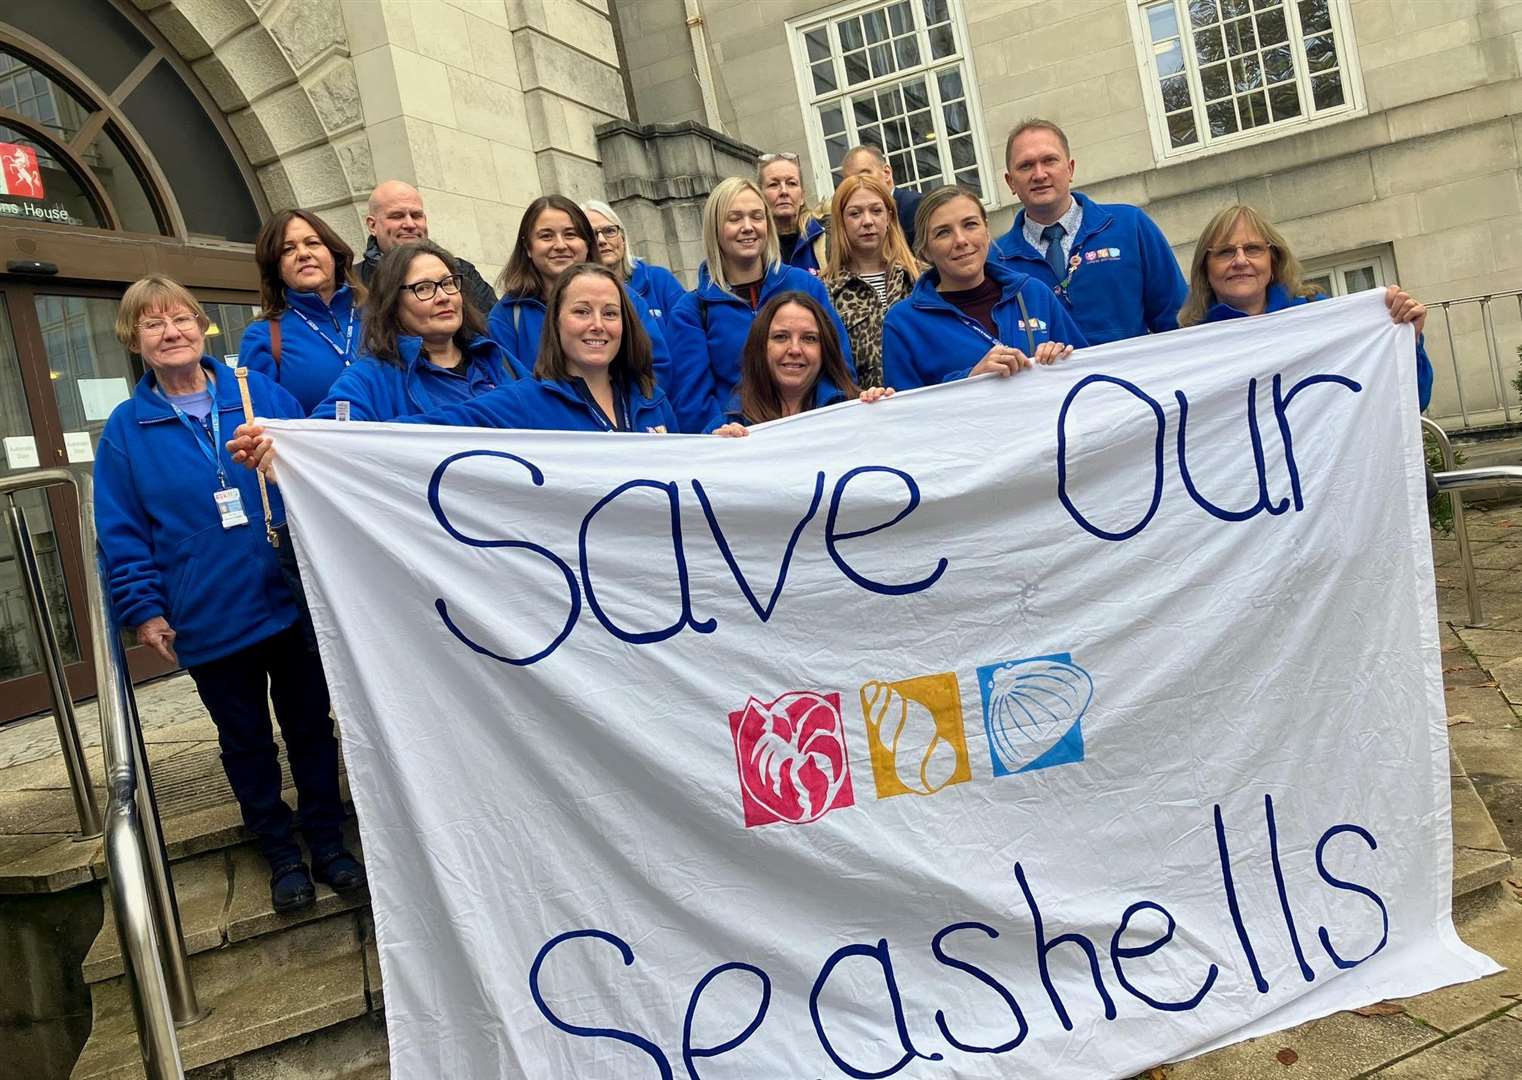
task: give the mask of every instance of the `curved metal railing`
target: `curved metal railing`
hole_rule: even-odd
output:
[[[16,556],[33,597],[34,620],[39,606],[45,621],[49,612],[33,590],[41,587],[24,513],[14,504],[14,491],[64,485],[74,488],[79,517],[80,539],[86,562],[86,604],[95,669],[107,799],[103,830],[109,889],[146,1074],[149,1080],[182,1080],[185,1073],[174,1028],[203,1017],[191,978],[179,914],[120,633],[104,593],[93,510],[93,486],[90,476],[55,467],[0,478],[0,489],[10,501],[13,537],[20,530]],[[73,787],[83,786],[91,811],[94,796],[84,765],[75,715],[57,655],[55,630],[48,625],[39,627],[53,691],[60,736]]]

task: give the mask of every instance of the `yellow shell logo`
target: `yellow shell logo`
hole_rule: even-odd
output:
[[[860,693],[878,798],[886,798],[902,794],[931,795],[951,785],[972,779],[956,674],[946,673],[890,682],[871,681],[861,687]]]

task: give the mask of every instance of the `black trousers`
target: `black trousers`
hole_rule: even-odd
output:
[[[319,657],[309,646],[299,623],[227,657],[188,668],[202,700],[217,728],[223,766],[247,827],[254,833],[264,856],[273,869],[298,861],[302,855],[293,835],[297,820],[281,797],[282,781],[268,705],[272,699],[297,791],[300,829],[316,861],[341,848],[344,817],[337,774],[338,748],[329,711],[330,701]]]

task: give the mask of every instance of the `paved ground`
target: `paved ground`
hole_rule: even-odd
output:
[[[1369,1016],[1344,1013],[1152,1072],[1146,1080],[1297,1080],[1348,1080],[1369,1076],[1399,1080],[1518,1080],[1522,1075],[1522,868],[1519,863],[1509,884],[1460,905],[1458,923],[1463,938],[1511,969],[1487,979],[1367,1010]],[[1522,855],[1522,572],[1522,507],[1470,514],[1470,530],[1486,615],[1484,628],[1466,628],[1467,611],[1454,541],[1437,537],[1434,544],[1450,737],[1463,768],[1455,773],[1455,863],[1461,874],[1466,861],[1493,863],[1503,847]],[[0,729],[0,892],[52,891],[102,876],[98,841],[73,841],[74,819],[50,717]],[[205,837],[240,828],[216,755],[214,732],[185,675],[139,688],[138,698],[172,851],[206,847]],[[98,783],[101,773],[98,721],[91,706],[79,713],[89,764]]]

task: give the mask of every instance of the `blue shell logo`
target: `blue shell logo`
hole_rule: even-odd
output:
[[[1064,653],[1005,661],[977,668],[987,740],[994,774],[1000,777],[1084,760],[1081,720],[1093,698],[1093,680],[1086,670],[1072,663],[1071,654]]]

